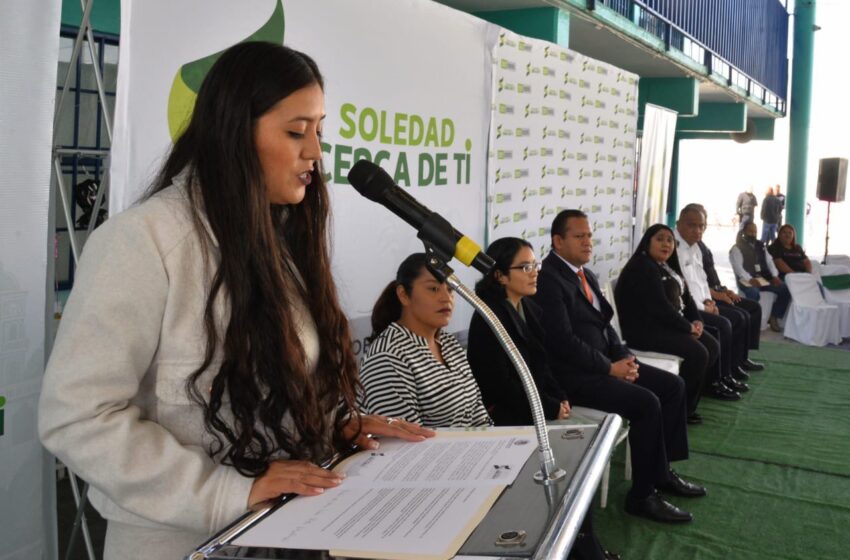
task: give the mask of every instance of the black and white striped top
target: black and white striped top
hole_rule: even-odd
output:
[[[471,427],[492,425],[491,420],[483,404],[481,393],[473,376],[465,352],[453,335],[441,330],[436,337],[445,364],[441,364],[433,355],[426,339],[394,322],[370,345],[359,374],[365,391],[360,396],[360,409],[365,414],[378,414],[400,418],[429,427]]]

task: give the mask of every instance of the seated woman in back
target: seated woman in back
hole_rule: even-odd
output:
[[[713,366],[719,355],[719,342],[704,330],[696,306],[684,281],[678,259],[673,231],[664,224],[655,224],[647,230],[633,255],[622,270],[615,291],[615,296],[623,337],[632,348],[674,354],[684,359],[680,367],[680,375],[686,385],[689,416],[694,417],[708,367]]]
[[[374,306],[371,319],[373,331],[360,374],[363,391],[359,398],[360,410],[419,423],[431,427],[466,427],[492,425],[463,349],[454,336],[444,330],[451,318],[454,304],[453,294],[447,284],[440,282],[426,267],[425,253],[415,253],[406,258],[400,265],[395,279],[387,285]]]
[[[543,343],[544,334],[540,322],[541,309],[528,297],[537,292],[537,277],[542,263],[536,260],[532,247],[528,242],[518,238],[503,238],[495,241],[488,247],[487,253],[495,262],[494,268],[475,285],[476,293],[493,311],[505,328],[528,366],[536,384],[545,416],[549,420],[569,418],[570,407],[566,394],[552,375]],[[496,425],[530,425],[534,421],[522,382],[508,355],[501,347],[495,335],[480,315],[475,314],[470,322],[468,344],[468,356],[471,367],[482,393],[485,406]]]
[[[801,246],[796,243],[796,231],[793,225],[785,224],[779,228],[777,239],[768,247],[768,252],[773,259],[774,264],[779,273],[779,278],[784,279],[785,275],[789,273],[799,272],[808,273],[812,273],[812,264]]]

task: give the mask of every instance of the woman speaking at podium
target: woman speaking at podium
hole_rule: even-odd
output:
[[[355,404],[357,373],[346,319],[338,303],[328,252],[328,194],[322,175],[320,138],[324,112],[323,80],[315,63],[303,53],[268,43],[242,43],[225,51],[204,79],[190,121],[141,203],[104,223],[89,239],[45,375],[39,413],[39,432],[45,446],[91,485],[91,501],[108,521],[104,558],[180,558],[256,503],[287,493],[315,495],[342,482],[336,475],[315,465],[352,445],[374,446],[366,434],[396,436],[414,442],[432,434],[417,425],[358,414]]]

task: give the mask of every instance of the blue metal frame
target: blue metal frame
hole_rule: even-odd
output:
[[[587,8],[593,10],[596,4],[604,5],[665,42],[665,47],[677,49],[708,69],[709,73],[725,78],[728,85],[740,87],[763,103],[785,114],[787,103],[788,65],[788,9],[778,0],[588,0]]]
[[[59,147],[73,149],[109,149],[108,139],[102,137],[101,133],[103,116],[99,97],[97,98],[95,142],[94,146],[86,146],[80,145],[79,133],[80,123],[80,110],[81,94],[98,95],[97,89],[80,88],[82,76],[82,62],[78,58],[75,70],[75,85],[70,87],[70,91],[73,95],[73,109],[74,113],[72,143]],[[95,180],[100,181],[104,170],[102,158],[79,155],[63,156],[60,161],[63,173],[71,176],[70,208],[72,223],[55,229],[56,234],[68,231],[68,227],[73,227],[76,222],[77,216],[76,194],[73,186],[79,182],[79,175],[82,167],[93,171]],[[93,36],[97,47],[99,67],[103,73],[105,45],[117,46],[119,42],[117,35],[93,32]],[[73,285],[75,270],[74,258],[68,257],[68,279],[58,284],[58,290],[69,290]],[[78,27],[62,26],[60,30],[60,37],[74,39],[77,33]],[[115,97],[115,91],[105,91],[106,96]],[[57,84],[57,91],[61,93],[63,85]],[[86,231],[86,228],[75,228],[75,231]],[[68,102],[64,107],[69,108]]]

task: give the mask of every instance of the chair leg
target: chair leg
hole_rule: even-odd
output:
[[[610,469],[610,458],[609,458],[602,476],[600,494],[600,507],[604,509],[607,505],[607,499],[609,483]]]
[[[626,452],[625,465],[625,480],[630,481],[632,480],[632,465],[630,448],[630,444],[627,438],[626,443],[626,447],[625,454]]]

